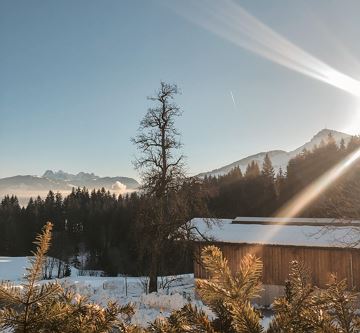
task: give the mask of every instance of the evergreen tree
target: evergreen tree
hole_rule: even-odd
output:
[[[222,176],[219,176],[219,181],[223,184],[230,184],[241,180],[243,177],[241,170],[239,166],[235,166],[235,167],[231,169],[228,173]]]
[[[342,152],[343,151],[346,149],[345,141],[343,137],[340,142],[339,148]]]
[[[197,284],[200,296],[215,314],[215,318],[211,319],[195,307],[188,305],[178,311],[173,312],[168,319],[158,320],[150,325],[149,331],[162,333],[169,332],[238,333],[291,333],[354,333],[359,332],[360,324],[356,311],[356,294],[346,291],[346,282],[333,279],[324,292],[311,285],[309,272],[303,264],[296,261],[291,262],[289,279],[286,283],[285,296],[276,299],[272,305],[275,314],[266,330],[261,324],[262,313],[250,303],[252,298],[257,297],[261,289],[260,277],[261,277],[262,264],[260,260],[250,255],[245,256],[242,261],[238,272],[234,273],[230,271],[226,260],[219,249],[213,246],[207,246],[202,251],[202,261],[210,276],[209,280],[198,280]]]
[[[281,196],[284,186],[286,179],[286,175],[284,175],[284,173],[281,167],[280,167],[278,172],[276,176],[275,185],[276,190],[278,198],[281,200]]]
[[[253,160],[247,165],[247,167],[245,173],[245,177],[247,178],[251,178],[256,177],[260,175],[260,169],[258,163]]]
[[[3,330],[11,330],[15,332],[31,333],[48,332],[55,332],[74,333],[78,332],[91,333],[110,332],[116,327],[126,326],[125,324],[118,321],[117,317],[120,313],[130,315],[133,311],[130,306],[119,307],[114,303],[109,302],[107,308],[103,308],[96,304],[89,302],[86,298],[77,296],[73,293],[65,291],[57,282],[53,283],[39,284],[38,282],[41,278],[41,274],[46,255],[50,245],[51,238],[52,224],[48,223],[43,229],[43,233],[38,236],[36,240],[37,250],[33,253],[34,257],[30,259],[30,268],[28,268],[22,288],[19,288],[10,283],[2,282],[0,286],[0,328]]]
[[[270,158],[268,154],[266,154],[263,162],[262,169],[261,173],[263,177],[264,177],[271,182],[274,182],[275,176],[275,172]]]
[[[264,188],[264,184],[258,163],[253,160],[247,167],[244,178],[243,187],[243,207],[244,205],[243,214],[245,216],[259,216],[263,215],[264,209],[263,200]]]
[[[263,190],[262,195],[258,197],[262,204],[262,210],[261,214],[265,216],[271,215],[275,210],[277,198],[275,183],[275,172],[268,154],[266,154],[264,160],[262,168],[261,175],[263,183]]]

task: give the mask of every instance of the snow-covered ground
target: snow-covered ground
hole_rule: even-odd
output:
[[[133,304],[135,309],[135,314],[132,319],[132,323],[139,325],[144,326],[158,318],[168,316],[172,311],[180,309],[189,302],[197,306],[202,308],[211,315],[211,313],[200,301],[195,299],[194,294],[194,278],[192,274],[176,276],[176,280],[167,287],[163,289],[159,289],[159,293],[146,294],[144,289],[147,282],[146,278],[132,277],[86,277],[82,276],[65,278],[60,280],[60,283],[80,294],[89,297],[89,299],[104,305],[110,300],[115,300],[121,305],[129,303]],[[164,278],[158,278],[159,285],[163,282]],[[166,277],[171,280],[174,277]]]
[[[25,267],[28,267],[28,261],[27,257],[8,257],[0,256],[0,280],[13,281],[21,280],[23,276],[25,273]]]
[[[168,316],[173,310],[177,310],[181,308],[189,302],[202,308],[211,315],[211,313],[200,301],[195,299],[194,294],[194,277],[192,274],[164,277],[159,278],[158,283],[160,287],[165,285],[165,288],[160,288],[158,293],[154,293],[148,294],[145,292],[148,281],[145,277],[108,277],[78,276],[78,271],[72,268],[72,276],[58,280],[63,286],[89,298],[92,301],[105,305],[110,300],[114,300],[123,305],[130,303],[134,304],[135,314],[132,319],[133,324],[144,326],[158,318]],[[26,271],[24,268],[29,266],[28,257],[0,257],[0,280],[12,281],[16,284],[21,282]],[[45,284],[49,280],[45,280],[40,282]]]
[[[162,277],[158,278],[159,292],[148,294],[145,292],[148,281],[146,277],[114,277],[78,276],[78,270],[72,268],[72,276],[58,280],[63,286],[89,298],[90,300],[103,305],[106,305],[108,301],[113,300],[122,305],[130,303],[134,305],[135,313],[132,319],[132,323],[141,326],[146,326],[157,318],[161,318],[169,316],[172,311],[180,309],[189,302],[201,309],[212,318],[212,312],[199,300],[195,298],[194,278],[193,274],[187,274],[174,276]],[[16,284],[21,283],[25,272],[25,267],[29,266],[28,257],[0,257],[0,280],[12,281]],[[268,323],[268,318],[264,317],[264,324]],[[44,280],[39,283],[45,283],[49,280]]]

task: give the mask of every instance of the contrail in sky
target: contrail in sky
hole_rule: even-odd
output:
[[[236,111],[238,111],[236,102],[235,101],[232,91],[230,91],[230,93],[234,106]]]
[[[251,51],[263,57],[276,63],[303,74],[331,85],[358,97],[360,97],[360,82],[352,77],[337,70],[304,50],[273,30],[243,9],[239,4],[232,0],[198,0],[187,2],[182,1],[180,6],[173,3],[169,5],[179,14],[196,24],[213,33],[241,47]]]

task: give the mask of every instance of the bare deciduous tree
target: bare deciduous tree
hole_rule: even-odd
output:
[[[319,204],[319,210],[322,216],[326,216],[337,220],[336,223],[331,224],[323,228],[322,232],[332,234],[336,242],[341,243],[347,247],[358,247],[360,243],[360,179],[351,175],[346,177],[332,187],[331,189]],[[349,231],[346,234],[342,234],[341,238],[336,237],[336,231],[339,226],[340,225],[346,226]]]
[[[154,96],[147,98],[157,104],[154,108],[149,108],[146,114],[140,123],[139,134],[131,140],[142,154],[134,163],[135,167],[139,170],[142,178],[142,188],[150,194],[155,194],[157,198],[163,199],[168,192],[179,186],[179,180],[184,179],[183,161],[185,157],[181,154],[177,154],[182,145],[179,139],[179,133],[175,126],[175,119],[182,114],[180,108],[173,102],[175,95],[179,93],[177,86],[161,82],[161,86]]]
[[[142,199],[142,204],[138,210],[137,215],[138,248],[144,259],[149,261],[149,292],[157,291],[157,278],[160,273],[172,274],[175,272],[169,272],[166,267],[169,259],[183,258],[186,262],[189,256],[189,249],[191,245],[188,241],[198,236],[190,222],[191,218],[197,215],[207,216],[207,207],[201,181],[195,177],[191,178],[185,176],[184,156],[179,149],[183,146],[179,139],[179,133],[175,126],[175,120],[183,113],[174,102],[174,98],[179,92],[177,86],[161,82],[160,88],[153,97],[149,97],[149,100],[155,103],[155,107],[149,109],[140,123],[139,134],[132,140],[140,152],[139,158],[134,162],[135,166],[140,172],[142,180],[142,188],[145,194]],[[173,250],[177,253],[174,258],[168,253],[174,254]]]
[[[154,96],[147,98],[155,103],[154,107],[149,109],[140,123],[139,134],[131,140],[137,147],[140,152],[140,157],[133,163],[140,172],[142,180],[142,188],[148,197],[147,201],[148,205],[143,213],[138,214],[140,218],[153,228],[146,230],[151,232],[151,241],[146,242],[146,247],[151,246],[150,253],[150,270],[149,274],[150,278],[149,289],[150,292],[157,290],[157,279],[163,248],[164,241],[168,239],[174,229],[179,227],[173,212],[168,211],[170,206],[169,201],[172,196],[169,194],[175,192],[180,188],[185,177],[184,170],[184,157],[179,151],[182,145],[179,139],[179,133],[175,126],[175,119],[183,113],[174,102],[175,95],[179,93],[177,86],[161,82],[160,88]]]

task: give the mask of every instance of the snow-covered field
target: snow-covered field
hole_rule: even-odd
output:
[[[6,257],[0,256],[0,280],[14,281],[21,280],[21,279],[25,272],[25,267],[29,266],[28,265],[28,261],[27,257]]]
[[[89,298],[92,301],[105,305],[110,300],[114,300],[123,305],[129,303],[133,303],[135,310],[135,314],[132,319],[133,324],[144,326],[158,318],[167,316],[173,311],[181,308],[189,302],[200,307],[211,315],[211,312],[200,301],[195,299],[194,294],[194,277],[192,274],[164,277],[159,278],[158,283],[160,288],[158,293],[146,294],[147,279],[144,277],[106,277],[78,276],[78,271],[72,268],[72,276],[58,280],[63,286]],[[0,280],[12,281],[16,283],[21,283],[28,263],[28,257],[0,257]],[[49,281],[41,281],[42,284]]]
[[[108,301],[113,300],[122,305],[130,303],[134,305],[135,313],[132,319],[132,323],[144,327],[157,318],[161,318],[169,316],[172,311],[180,309],[189,302],[201,309],[211,318],[213,315],[209,308],[204,305],[201,301],[195,298],[194,278],[193,274],[187,274],[174,276],[162,277],[158,278],[159,292],[148,294],[145,292],[148,281],[145,277],[109,277],[87,276],[79,276],[78,270],[72,268],[72,276],[58,280],[63,286],[89,298],[90,300],[105,306]],[[27,257],[0,257],[0,280],[12,281],[17,284],[22,282],[25,271],[25,267],[29,266]],[[262,322],[267,326],[270,317],[265,317]],[[44,280],[39,283],[45,283],[50,280]]]
[[[175,281],[168,287],[161,289],[156,293],[146,294],[145,290],[146,278],[130,277],[127,278],[123,277],[72,277],[61,279],[60,282],[65,286],[87,297],[96,302],[104,305],[110,300],[115,300],[121,305],[129,303],[133,303],[135,310],[135,314],[132,319],[132,323],[143,326],[157,318],[167,316],[174,310],[180,309],[188,302],[202,308],[211,315],[211,313],[200,301],[195,299],[194,294],[194,278],[192,274],[177,276]],[[158,282],[160,286],[164,278],[159,278]],[[167,277],[169,280],[173,277]]]

